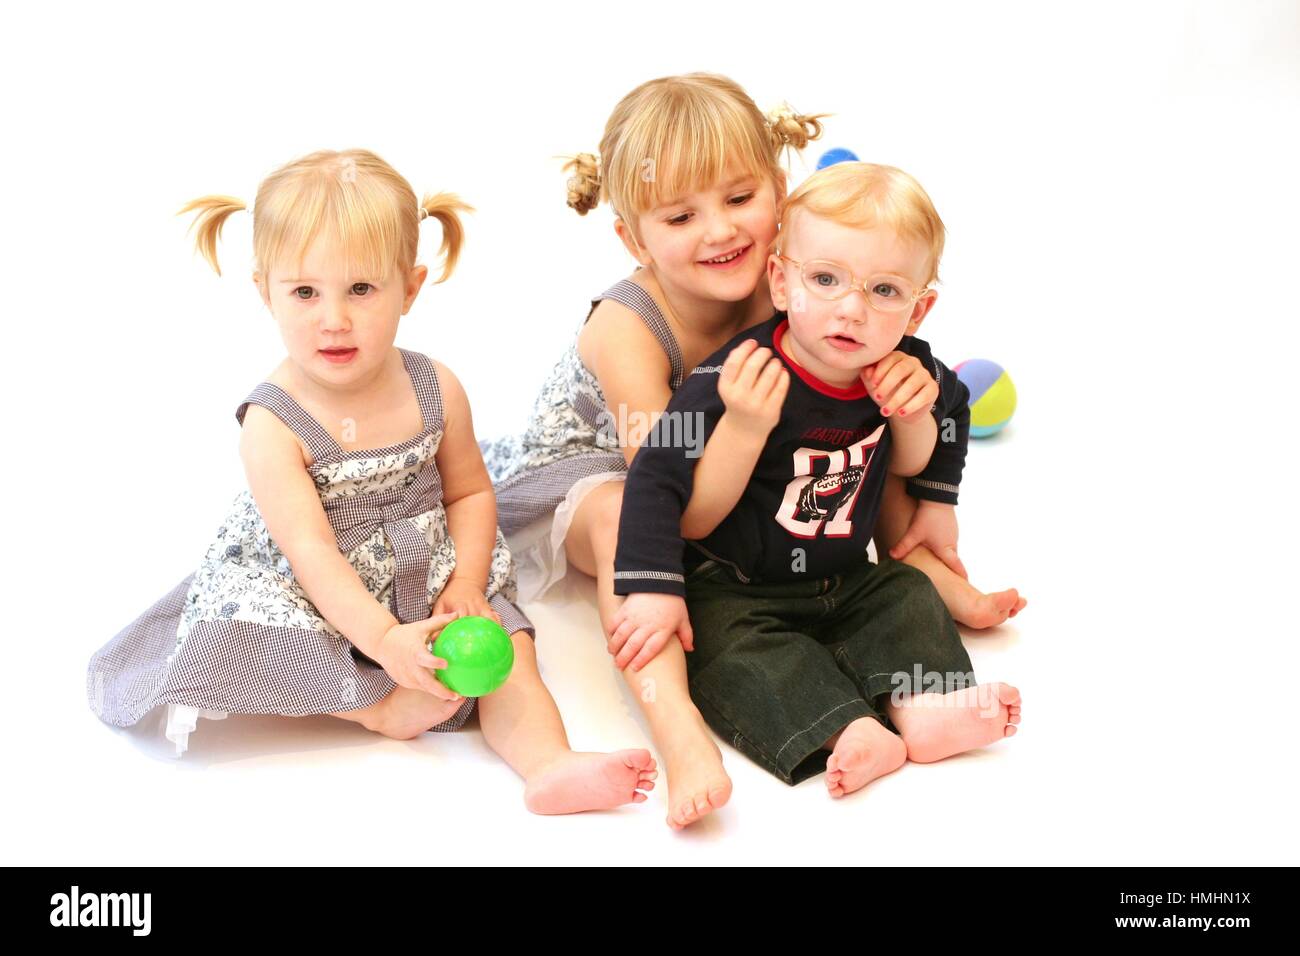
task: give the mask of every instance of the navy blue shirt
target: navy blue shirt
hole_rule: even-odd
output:
[[[633,459],[624,490],[614,577],[615,594],[647,591],[685,595],[684,575],[707,558],[725,563],[740,582],[798,580],[829,576],[863,562],[879,509],[891,441],[889,424],[860,381],[845,389],[826,384],[793,362],[781,345],[789,326],[784,312],[736,337],[692,370]],[[682,542],[680,520],[692,493],[695,464],[726,408],[717,390],[721,369],[729,353],[747,337],[772,350],[790,370],[791,381],[779,422],[768,437],[741,500],[704,540]],[[914,496],[955,504],[969,433],[968,391],[952,371],[933,357],[925,341],[906,335],[897,348],[932,369],[941,393],[932,411],[939,423],[939,439],[927,468],[907,482]]]

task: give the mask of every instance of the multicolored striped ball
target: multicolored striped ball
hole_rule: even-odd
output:
[[[970,391],[969,405],[971,410],[970,436],[975,437],[986,437],[997,433],[1009,422],[1015,412],[1017,397],[1014,385],[1010,377],[1002,367],[993,361],[981,359],[970,359],[955,366],[953,370]]]

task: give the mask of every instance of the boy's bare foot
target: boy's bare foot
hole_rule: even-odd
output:
[[[653,789],[657,775],[656,763],[649,751],[644,749],[631,749],[608,753],[577,753],[566,750],[553,761],[529,776],[526,781],[525,802],[529,811],[540,814],[563,814],[617,807],[624,804],[644,802],[647,798],[645,791]]]
[[[901,737],[889,731],[874,717],[863,717],[852,722],[840,732],[827,762],[825,783],[831,797],[840,798],[861,788],[872,780],[896,770],[907,761],[908,751]]]
[[[359,723],[370,730],[395,739],[406,740],[413,739],[451,717],[464,704],[464,699],[447,701],[419,690],[398,686],[383,699],[367,708],[350,711],[337,712],[330,715]]]
[[[993,683],[960,689],[946,694],[928,694],[914,695],[899,704],[889,704],[890,719],[899,730],[906,747],[908,758],[916,762],[934,762],[955,754],[982,747],[1015,734],[1020,720],[1021,700],[1018,688],[1002,683]]]
[[[726,804],[731,794],[732,783],[723,766],[721,754],[702,718],[697,712],[687,719],[689,723],[669,733],[659,734],[661,752],[665,762],[669,791],[669,811],[665,822],[674,829],[681,829]]]

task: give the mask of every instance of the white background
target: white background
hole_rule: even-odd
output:
[[[7,14],[0,68],[4,91],[2,250],[8,680],[2,702],[4,859],[24,863],[428,862],[1295,863],[1296,556],[1295,285],[1300,14],[1295,3],[840,4],[542,4],[504,8],[403,4],[45,5]],[[90,653],[194,568],[241,482],[234,407],[283,355],[248,281],[252,225],[237,215],[226,226],[220,279],[192,251],[178,207],[212,191],[251,200],[259,180],[282,163],[318,148],[370,147],[423,191],[454,190],[475,206],[461,267],[449,283],[424,290],[397,341],[445,360],[467,385],[481,438],[520,427],[542,378],[585,316],[588,299],[631,270],[604,207],[582,219],[566,207],[559,155],[596,150],[609,110],[640,81],[692,69],[723,72],[744,85],[759,104],[835,114],[791,174],[797,184],[829,145],[909,170],[926,185],[949,229],[940,299],[923,332],[949,365],[974,355],[999,360],[1017,381],[1021,410],[1003,437],[972,447],[960,510],[963,555],[978,584],[1019,587],[1031,603],[1013,625],[965,640],[981,679],[1015,682],[1026,700],[1022,733],[983,751],[900,771],[837,803],[817,778],[791,790],[724,746],[736,793],[727,809],[683,835],[666,829],[661,791],[645,806],[564,819],[527,815],[515,775],[487,751],[478,730],[397,743],[333,719],[241,718],[201,725],[183,759],[171,760],[155,726],[114,732],[86,704],[84,670]],[[579,750],[649,744],[637,709],[606,660],[588,582],[577,582],[566,599],[532,606],[544,671]]]

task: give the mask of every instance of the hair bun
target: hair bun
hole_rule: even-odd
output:
[[[782,104],[767,113],[768,124],[774,147],[779,148],[790,147],[796,150],[801,150],[806,147],[807,143],[820,137],[822,130],[821,119],[830,114],[805,115],[797,113],[787,104]]]
[[[583,216],[598,205],[601,197],[601,186],[597,156],[591,153],[580,153],[573,157],[564,165],[563,170],[567,172],[572,170],[573,174],[567,179],[567,205]]]

